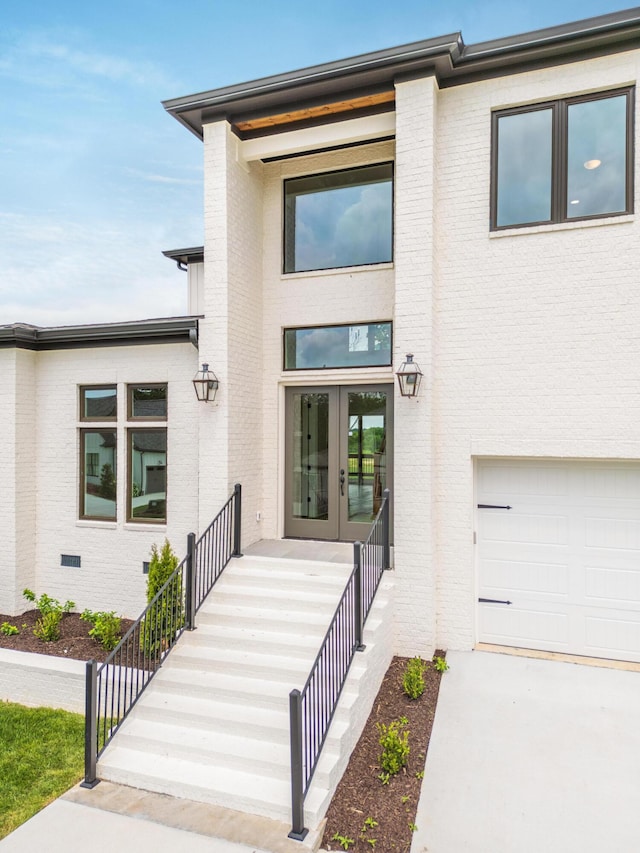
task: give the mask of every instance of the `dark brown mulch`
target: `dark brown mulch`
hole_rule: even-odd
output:
[[[371,713],[328,810],[322,849],[333,851],[345,849],[333,837],[337,834],[354,841],[347,849],[356,853],[379,851],[383,853],[409,853],[426,756],[434,718],[441,676],[431,665],[425,672],[426,690],[420,698],[413,700],[405,695],[402,688],[402,678],[407,659],[395,657],[385,676]],[[402,717],[408,718],[410,754],[407,767],[384,785],[379,778],[380,770],[378,762],[381,750],[377,723],[387,724]],[[366,826],[367,819],[378,823],[374,826]],[[435,655],[445,657],[444,652],[438,650]]]
[[[69,613],[64,615],[60,624],[60,641],[45,642],[34,636],[33,629],[40,612],[36,610],[31,610],[17,616],[0,615],[0,627],[5,621],[19,629],[19,635],[7,636],[0,630],[0,648],[3,648],[82,660],[94,659],[100,662],[104,661],[109,652],[102,647],[99,642],[88,635],[92,625],[80,619],[80,613]],[[121,630],[123,634],[132,624],[131,620],[121,619]]]

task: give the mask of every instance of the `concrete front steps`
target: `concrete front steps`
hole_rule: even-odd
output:
[[[231,562],[197,615],[197,630],[185,633],[98,762],[98,777],[108,781],[289,822],[291,804],[288,693],[303,687],[352,568],[345,564],[246,556]],[[369,618],[365,635],[366,651],[357,653],[305,804],[306,824],[313,829],[320,823],[365,720],[391,656],[390,625],[390,581],[386,575]]]

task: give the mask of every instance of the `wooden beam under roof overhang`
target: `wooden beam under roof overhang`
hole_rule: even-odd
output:
[[[395,101],[395,92],[391,90],[375,94],[371,94],[302,108],[285,112],[249,119],[233,121],[233,126],[243,135],[275,127],[281,128],[285,125],[295,125],[301,122],[308,123],[342,114],[374,109],[382,105],[393,105]]]

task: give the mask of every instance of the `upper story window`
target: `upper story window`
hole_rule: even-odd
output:
[[[393,227],[393,163],[385,163],[285,180],[284,185],[284,272],[288,273],[381,263],[392,261]]]
[[[80,391],[80,420],[87,421],[98,421],[115,420],[117,416],[117,391],[115,385],[107,385],[103,386],[81,386]]]
[[[633,88],[600,94],[564,99],[528,107],[498,111],[493,114],[491,228],[496,229],[524,225],[561,222],[632,212],[633,205]]]

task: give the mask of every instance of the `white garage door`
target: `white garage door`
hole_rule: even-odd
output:
[[[479,638],[481,642],[640,662],[640,463],[544,462],[504,460],[478,463],[477,514]]]

